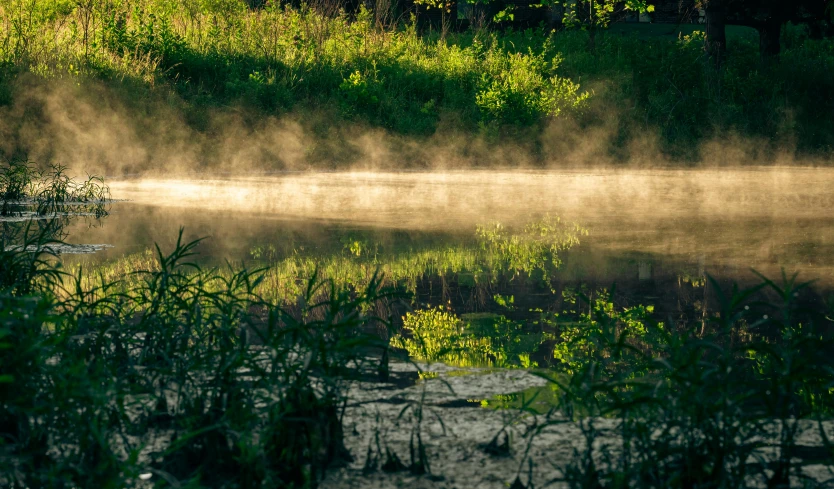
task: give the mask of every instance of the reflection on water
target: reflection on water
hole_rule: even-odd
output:
[[[392,283],[416,294],[413,306],[424,311],[403,317],[406,334],[394,337],[394,343],[417,357],[468,366],[520,366],[572,364],[567,355],[583,350],[580,344],[565,352],[552,345],[572,334],[569,326],[557,326],[555,316],[571,309],[577,293],[592,294],[617,283],[611,299],[628,311],[653,304],[657,315],[685,322],[700,317],[716,304],[705,274],[716,276],[720,283],[757,281],[750,267],[774,277],[783,269],[817,281],[814,301],[834,286],[834,194],[830,193],[834,172],[826,169],[767,169],[567,172],[489,171],[434,173],[306,173],[185,180],[130,180],[110,182],[114,198],[130,200],[113,205],[112,215],[97,228],[78,223],[71,229],[71,243],[110,243],[114,246],[82,260],[109,261],[112,273],[153,262],[147,250],[154,241],[169,249],[182,225],[188,238],[211,237],[199,246],[206,262],[220,264],[226,260],[272,266],[265,282],[270,297],[291,302],[314,271],[348,285],[362,286],[380,269]]]
[[[484,222],[525,223],[546,213],[579,223],[591,232],[582,249],[633,257],[640,263],[633,271],[646,281],[668,273],[658,261],[673,259],[711,270],[736,267],[741,273],[750,266],[771,273],[785,267],[828,281],[834,264],[834,196],[829,190],[834,182],[834,171],[823,169],[751,169],[747,170],[558,172],[338,173],[305,173],[239,178],[174,181],[148,180],[111,182],[113,197],[132,200],[118,205],[104,228],[90,232],[76,230],[76,239],[117,245],[108,257],[139,250],[153,242],[170,243],[181,225],[190,236],[214,236],[206,251],[221,258],[244,259],[253,246],[272,244],[279,248],[294,240],[293,246],[325,247],[347,231],[360,231],[374,240],[452,239]]]

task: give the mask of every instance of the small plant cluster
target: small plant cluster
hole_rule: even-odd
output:
[[[468,314],[458,318],[448,307],[440,306],[407,313],[403,319],[403,331],[390,338],[392,346],[406,350],[411,358],[429,362],[440,362],[461,367],[530,368],[536,366],[530,359],[530,353],[536,351],[544,341],[556,338],[553,334],[544,332],[539,328],[533,330],[524,322],[512,321],[503,316],[485,313],[477,314]]]
[[[181,235],[173,251],[167,254],[156,248],[158,268],[137,271],[129,288],[115,280],[85,289],[83,270],[70,277],[55,265],[38,237],[29,238],[36,248],[1,249],[4,281],[0,286],[0,482],[3,487],[129,487],[152,478],[149,483],[177,487],[315,487],[326,468],[351,459],[343,441],[342,412],[346,398],[345,379],[367,362],[362,351],[386,345],[364,331],[381,320],[372,315],[376,302],[394,297],[373,280],[362,290],[342,289],[313,276],[294,308],[283,308],[262,299],[256,292],[265,270],[231,270],[227,276],[193,263],[197,242],[184,243]]]
[[[106,205],[110,199],[109,187],[105,185],[102,176],[88,176],[86,180],[79,181],[69,176],[66,167],[59,165],[51,165],[46,171],[40,170],[34,163],[13,159],[0,168],[0,217],[20,216],[33,211],[38,216],[54,216],[60,213],[66,213],[71,210],[73,214],[92,214],[97,218],[107,215]]]
[[[589,306],[589,312],[563,325],[563,343],[556,345],[556,355],[568,377],[544,375],[560,393],[559,411],[578,421],[585,438],[585,448],[577,450],[559,480],[574,488],[663,488],[826,487],[833,480],[834,448],[823,424],[834,407],[834,366],[830,323],[823,311],[800,306],[798,296],[809,285],[785,276],[780,284],[763,277],[761,285],[749,289],[726,292],[710,278],[720,305],[717,313],[705,319],[702,329],[655,321],[649,308],[615,309],[605,293],[595,300],[579,295]],[[802,468],[816,464],[829,465],[827,483],[806,475]],[[614,418],[615,428],[600,429],[600,418]],[[801,434],[813,432],[814,447],[800,441]]]

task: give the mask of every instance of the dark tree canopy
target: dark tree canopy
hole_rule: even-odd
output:
[[[706,10],[707,32],[707,51],[720,59],[726,47],[726,37],[724,31],[726,24],[749,26],[756,29],[760,36],[760,50],[763,59],[778,55],[781,49],[780,38],[781,28],[788,22],[809,24],[812,34],[822,35],[823,30],[830,29],[832,0],[701,0],[700,4]]]

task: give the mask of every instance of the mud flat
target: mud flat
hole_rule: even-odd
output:
[[[467,488],[500,489],[510,487],[518,473],[524,486],[566,488],[567,484],[557,481],[577,450],[585,450],[585,442],[580,424],[560,416],[534,415],[516,410],[461,406],[478,406],[477,400],[545,385],[548,381],[522,370],[462,369],[436,364],[419,367],[438,376],[401,388],[384,384],[356,384],[351,391],[350,404],[345,415],[346,444],[355,458],[349,466],[329,471],[321,487],[327,489],[364,488],[385,489],[401,487],[459,489]],[[368,456],[376,457],[378,466],[384,463],[386,449],[391,449],[407,466],[416,422],[413,412],[423,398],[422,438],[429,458],[430,474],[414,475],[405,470],[391,473],[380,469],[366,471]],[[607,446],[615,453],[619,444],[618,419],[582,419],[583,424],[592,422],[598,434],[594,441],[595,447]],[[802,421],[797,447],[824,451],[822,438],[815,423]],[[834,466],[809,463],[802,467],[802,474],[822,484],[834,484]],[[490,454],[485,447],[497,436],[499,446],[510,440],[507,453]],[[414,373],[414,366],[394,363],[392,370],[399,375]],[[828,437],[834,436],[834,420],[822,423]],[[765,487],[763,481],[750,480],[750,487]],[[766,458],[775,454],[763,448],[760,455]],[[382,455],[377,453],[377,434]]]

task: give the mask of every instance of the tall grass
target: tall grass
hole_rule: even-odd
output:
[[[139,280],[126,290],[110,282],[91,290],[82,289],[83,271],[63,282],[61,272],[40,261],[41,275],[16,274],[17,282],[2,292],[2,338],[5,349],[0,364],[4,404],[0,418],[0,436],[12,455],[0,478],[6,487],[122,487],[135,483],[142,472],[175,486],[181,483],[202,487],[315,487],[327,467],[351,458],[344,446],[341,420],[347,375],[367,362],[364,352],[385,346],[377,337],[366,334],[369,325],[384,324],[387,319],[373,316],[374,303],[395,297],[374,279],[365,289],[341,289],[312,277],[294,312],[262,300],[255,292],[264,271],[239,269],[227,277],[190,262],[196,242],[178,241],[171,253],[158,252],[158,270],[139,272]],[[38,256],[46,251],[41,248],[34,252],[19,249],[5,252]]]
[[[51,164],[47,170],[42,170],[32,162],[17,160],[11,160],[0,169],[0,217],[19,216],[32,212],[39,216],[55,217],[62,214],[91,214],[98,218],[107,216],[107,205],[110,199],[109,187],[105,185],[102,177],[89,175],[86,180],[80,181],[68,175],[66,166]]]
[[[698,329],[652,319],[648,309],[617,311],[606,299],[591,301],[592,309],[580,322],[566,325],[571,333],[556,349],[570,374],[568,378],[542,375],[557,386],[562,400],[557,409],[579,420],[585,438],[584,449],[578,449],[559,479],[573,488],[585,488],[794,487],[826,487],[832,481],[819,482],[802,472],[805,465],[833,464],[834,452],[821,420],[829,418],[834,403],[831,325],[824,308],[800,306],[798,297],[809,284],[796,282],[796,277],[783,276],[780,283],[763,277],[760,285],[749,289],[725,291],[713,280],[720,308]],[[615,419],[614,429],[600,430],[599,416]],[[800,435],[810,433],[813,446],[800,441]]]

